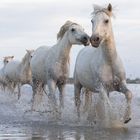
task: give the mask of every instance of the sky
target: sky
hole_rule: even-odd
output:
[[[0,66],[2,66],[2,61],[4,56],[10,55],[14,55],[16,60],[21,60],[25,53],[26,53],[26,49],[35,49],[43,45],[49,46],[53,46],[57,41],[56,36],[61,26],[68,20],[74,21],[83,26],[83,27],[88,34],[91,35],[91,13],[93,10],[93,4],[97,4],[102,6],[107,5],[111,3],[113,7],[113,11],[115,16],[112,20],[112,23],[115,39],[117,51],[122,59],[126,72],[127,77],[132,78],[140,77],[140,7],[140,1],[138,0],[103,0],[50,0],[0,0]],[[76,57],[78,53],[84,46],[80,46],[74,45],[72,48],[70,56],[71,56],[70,76],[72,76]]]

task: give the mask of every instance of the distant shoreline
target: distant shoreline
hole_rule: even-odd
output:
[[[133,79],[127,78],[127,80],[126,80],[128,84],[140,84],[140,78]],[[67,79],[67,84],[73,84],[74,82],[72,77],[71,77]]]

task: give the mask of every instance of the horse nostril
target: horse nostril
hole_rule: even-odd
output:
[[[98,37],[94,37],[94,41],[97,42],[101,39],[97,36]]]
[[[96,41],[99,41],[99,37],[96,37]]]
[[[88,39],[85,35],[83,38],[83,41],[87,42],[88,40]]]

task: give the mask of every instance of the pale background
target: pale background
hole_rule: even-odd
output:
[[[3,56],[10,55],[14,55],[16,59],[21,60],[25,53],[25,49],[35,49],[42,45],[53,46],[56,42],[56,37],[57,33],[62,25],[64,24],[66,20],[71,20],[76,22],[80,24],[84,27],[86,32],[91,36],[91,13],[93,10],[92,4],[106,5],[110,2],[113,5],[114,9],[115,18],[112,20],[113,24],[113,29],[114,31],[117,50],[121,57],[123,61],[126,71],[127,77],[132,78],[140,77],[140,0],[109,0],[111,1],[103,0],[43,0],[0,0],[0,66],[2,66],[2,62]],[[73,70],[76,56],[79,51],[83,46],[73,46],[71,53],[71,68],[70,75],[73,76]]]

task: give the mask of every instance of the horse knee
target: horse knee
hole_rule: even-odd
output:
[[[119,89],[119,92],[122,92],[125,96],[128,102],[130,102],[132,98],[132,92],[125,86],[127,85],[121,85]]]
[[[78,107],[80,106],[81,102],[80,98],[77,98],[76,96],[75,101],[75,106]]]
[[[132,92],[128,90],[125,94],[127,101],[131,101],[132,99]]]
[[[74,91],[75,97],[75,105],[78,106],[79,106],[81,102],[80,99],[80,88],[75,87],[75,93]]]

